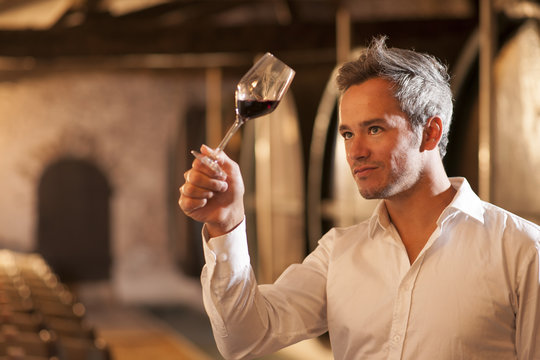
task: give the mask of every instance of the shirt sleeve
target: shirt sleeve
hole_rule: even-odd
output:
[[[523,262],[519,276],[520,281],[518,285],[518,310],[516,316],[516,347],[518,359],[523,360],[527,360],[540,359],[540,239],[536,239],[536,247],[529,249],[527,260]],[[540,236],[540,232],[537,231],[535,235]]]
[[[306,258],[302,264],[291,264],[274,284],[258,285],[250,264],[244,221],[230,233],[208,240],[208,235],[203,228],[203,246],[206,262],[201,277],[204,305],[210,319],[217,347],[226,359],[250,359],[274,352],[286,346],[305,339],[315,337],[327,331],[326,312],[326,276],[332,239],[322,240],[316,250]]]

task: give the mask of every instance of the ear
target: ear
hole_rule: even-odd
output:
[[[432,150],[436,149],[439,143],[442,136],[443,128],[442,120],[437,115],[428,119],[424,127],[422,140],[421,151],[428,150]]]

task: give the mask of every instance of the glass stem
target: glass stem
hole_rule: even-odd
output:
[[[220,151],[223,151],[229,141],[232,137],[243,124],[243,122],[238,116],[235,121],[228,131],[223,139],[215,150],[216,153]]]

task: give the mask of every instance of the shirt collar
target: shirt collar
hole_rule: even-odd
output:
[[[462,212],[482,223],[484,222],[484,208],[481,199],[474,193],[466,179],[462,177],[454,177],[450,179],[451,184],[457,191],[452,201],[443,212],[438,220],[438,224],[445,220],[448,216],[457,211]]]
[[[484,222],[484,210],[481,199],[474,193],[466,179],[462,177],[452,177],[450,180],[451,184],[457,191],[452,201],[443,211],[437,222],[438,225],[440,225],[453,214],[457,212],[462,212],[482,223]],[[385,229],[391,224],[385,204],[382,199],[377,205],[373,212],[373,213],[369,220],[369,234],[372,237],[377,229]]]
[[[377,205],[374,210],[372,215],[369,220],[369,225],[368,225],[370,237],[373,237],[374,233],[377,229],[385,229],[391,224],[385,204],[383,199]]]

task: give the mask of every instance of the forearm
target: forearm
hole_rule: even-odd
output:
[[[325,304],[325,271],[318,268],[320,264],[315,256],[307,264],[291,266],[275,284],[258,286],[249,262],[243,222],[234,232],[237,236],[226,236],[211,242],[212,251],[205,242],[205,255],[207,262],[201,277],[205,307],[211,320],[217,345],[224,356],[231,359],[249,359],[273,352],[283,347],[303,339],[316,336],[326,331]]]
[[[252,269],[246,269],[245,279],[238,282],[230,283],[227,287],[216,285],[216,281],[209,281],[205,276],[210,274],[203,274],[202,280],[203,284],[203,296],[205,308],[210,318],[217,346],[223,356],[227,359],[249,359],[264,353],[272,352],[274,349],[269,341],[268,333],[270,328],[264,316],[264,300],[262,303],[253,274]]]
[[[249,346],[259,343],[259,339],[263,338],[268,328],[259,315],[254,300],[259,296],[256,281],[250,263],[245,236],[245,223],[241,222],[234,232],[223,237],[211,239],[211,243],[203,242],[206,263],[201,276],[204,304],[211,321],[216,342],[220,351],[226,358],[239,359],[244,358],[250,351]],[[203,232],[203,237],[209,235]]]

